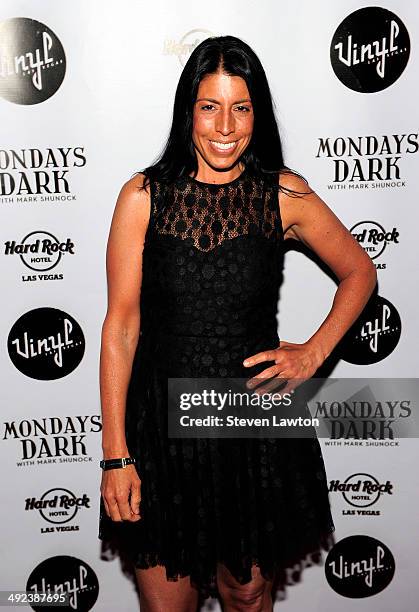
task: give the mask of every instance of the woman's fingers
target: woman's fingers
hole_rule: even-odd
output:
[[[281,390],[281,394],[291,393],[300,385],[304,382],[305,382],[305,379],[299,378],[290,378],[287,383],[285,387]]]
[[[131,487],[131,491],[130,504],[131,512],[137,517],[141,518],[140,513],[140,507],[139,509],[141,498],[141,481],[139,480],[133,483]]]
[[[285,392],[285,388],[281,388],[288,379],[282,375],[277,374],[273,378],[263,382],[263,384],[255,389],[254,393],[261,395],[265,393],[271,394],[277,390],[276,392],[283,396]]]
[[[115,495],[118,506],[119,513],[122,520],[130,520],[132,516],[131,508],[129,502],[129,492],[124,491]]]
[[[141,499],[140,490],[141,492],[141,481],[136,471],[134,475],[128,472],[132,472],[133,466],[129,466],[126,470],[119,472],[113,471],[108,474],[104,475],[104,480],[102,488],[102,496],[104,501],[105,509],[108,515],[113,521],[120,522],[124,520],[129,521],[136,521],[140,519],[139,507]]]
[[[252,388],[260,384],[266,379],[275,377],[279,378],[282,376],[282,372],[286,369],[288,364],[287,359],[288,357],[283,350],[277,349],[272,349],[274,350],[265,351],[254,356],[255,361],[253,364],[269,360],[275,362],[275,364],[267,368],[248,380],[246,383],[246,388]],[[277,381],[275,387],[280,383]]]
[[[299,378],[287,378],[281,375],[265,383],[260,387],[255,390],[255,393],[260,394],[269,393],[267,394],[273,395],[277,393],[282,397],[293,392],[305,379]],[[280,386],[280,390],[276,392],[275,390],[279,388]],[[285,384],[286,382],[285,386],[281,386]]]
[[[108,517],[110,517],[110,513],[109,506],[103,494],[102,493],[102,497],[106,513]]]
[[[280,349],[289,348],[294,348],[300,346],[300,345],[283,340],[280,339],[279,346],[273,349],[260,352],[245,358],[242,364],[246,367],[252,366],[258,363],[265,361],[272,360],[276,360],[280,355],[281,357],[284,355],[284,351]]]
[[[279,376],[282,368],[281,365],[274,365],[264,370],[252,378],[248,379],[246,383],[246,387],[252,388],[260,384],[266,379]]]
[[[243,362],[244,367],[252,366],[258,363],[265,361],[271,360],[275,360],[276,353],[277,349],[274,349],[261,352],[246,358]]]
[[[108,499],[109,514],[112,521],[122,521],[122,518],[119,509],[119,504],[116,498],[115,497],[113,498],[108,496],[107,501]]]

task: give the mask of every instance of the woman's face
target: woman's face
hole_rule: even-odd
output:
[[[241,77],[228,75],[223,73],[207,74],[200,82],[193,114],[193,131],[192,136],[195,147],[198,153],[198,163],[202,168],[202,160],[215,170],[227,170],[233,167],[251,140],[254,120],[253,110],[248,89],[245,80]]]

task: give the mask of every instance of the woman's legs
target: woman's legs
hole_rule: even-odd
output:
[[[237,582],[228,569],[222,564],[218,564],[217,569],[217,584],[223,603],[223,612],[273,612],[273,606],[271,592],[273,583],[263,578],[257,565],[252,565],[252,580],[248,583],[243,585]]]
[[[168,581],[166,578],[166,572],[164,566],[156,566],[148,569],[136,569],[136,576],[138,585],[140,592],[140,612],[167,612],[171,610],[178,612],[197,612],[198,599],[199,595],[198,590],[191,586],[189,576],[177,579],[179,581]]]
[[[176,581],[167,581],[164,566],[158,566],[147,569],[136,569],[136,576],[140,594],[140,612],[166,612],[170,610],[178,612],[198,612],[199,593],[197,589],[191,586],[189,575]],[[252,580],[248,583],[243,585],[237,582],[228,569],[222,564],[217,565],[217,584],[222,600],[223,612],[273,612],[273,606],[271,593],[273,583],[263,578],[257,565],[252,565]]]

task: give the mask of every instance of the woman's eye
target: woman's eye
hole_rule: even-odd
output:
[[[206,110],[210,111],[215,109],[215,106],[212,104],[201,105],[201,110]],[[249,112],[250,110],[250,108],[249,107],[240,105],[240,106],[235,107],[235,110],[237,110],[241,112]]]

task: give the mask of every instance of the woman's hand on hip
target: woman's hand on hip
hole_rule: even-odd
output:
[[[263,383],[264,378],[270,380],[261,387],[259,386],[255,392],[257,394],[268,393],[276,388],[286,380],[288,384],[281,390],[281,394],[289,392],[307,379],[310,379],[323,362],[317,350],[309,342],[301,343],[294,343],[281,340],[279,346],[275,349],[263,351],[248,357],[244,360],[243,365],[247,367],[256,365],[265,361],[275,361],[275,364],[263,370],[258,374],[247,381],[246,386],[251,389]]]
[[[106,512],[109,517],[114,521],[120,522],[125,520],[135,522],[141,519],[140,511],[139,507],[141,499],[141,481],[134,465],[129,465],[124,468],[120,468],[103,471],[100,490],[103,498]]]

